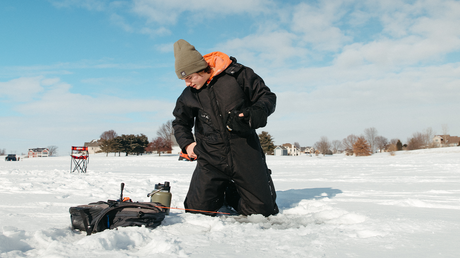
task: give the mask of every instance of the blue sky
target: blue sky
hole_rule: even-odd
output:
[[[255,70],[278,96],[277,111],[270,117],[268,126],[263,129],[273,136],[276,144],[299,142],[303,146],[311,146],[324,135],[330,140],[341,140],[351,134],[361,135],[367,127],[375,127],[380,135],[405,141],[413,134],[431,128],[440,135],[444,126],[451,135],[460,135],[460,121],[454,116],[460,112],[460,33],[460,2],[444,0],[408,1],[386,0],[355,1],[351,0],[299,1],[236,0],[232,1],[130,0],[116,1],[94,0],[2,0],[0,4],[0,148],[10,153],[26,153],[28,148],[58,146],[59,155],[68,155],[71,147],[98,138],[103,131],[113,129],[119,134],[144,134],[153,139],[159,126],[171,118],[175,101],[185,86],[174,74],[173,42],[182,38],[190,42],[203,54],[215,51],[222,51]]]

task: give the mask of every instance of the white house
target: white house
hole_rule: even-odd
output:
[[[288,154],[292,156],[299,156],[301,153],[300,149],[293,145],[292,144],[290,148],[288,148]]]
[[[287,151],[288,155],[295,156],[297,156],[301,154],[301,150],[294,145],[293,145],[289,143],[286,143],[281,146],[284,147]]]
[[[29,158],[38,157],[48,157],[49,155],[49,149],[47,148],[30,148],[28,152],[28,156]]]
[[[444,135],[435,135],[433,139],[434,144],[439,147],[445,146],[443,147],[451,147],[458,146],[460,142],[460,137],[456,136]]]
[[[86,142],[84,143],[84,147],[88,147],[88,154],[94,154],[101,151],[101,146],[100,148],[101,141],[99,140],[93,140],[90,142]]]
[[[315,153],[315,149],[312,147],[305,147],[303,151],[305,154],[313,154]]]
[[[281,146],[277,146],[274,150],[274,155],[277,156],[286,156],[288,155],[288,151],[285,147]]]

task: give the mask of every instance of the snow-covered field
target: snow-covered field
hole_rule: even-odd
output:
[[[147,195],[158,182],[171,181],[173,197],[172,206],[181,208],[195,164],[177,160],[179,156],[160,156],[152,155],[121,157],[91,155],[87,174],[70,173],[70,157],[35,158],[14,162],[0,162],[0,257],[261,257],[460,257],[460,147],[418,151],[398,152],[394,157],[386,153],[365,157],[327,156],[267,157],[277,191],[280,214],[267,218],[260,216],[250,216],[246,218],[226,216],[211,217],[172,210],[161,226],[152,230],[144,228],[123,228],[101,232],[90,236],[70,229],[69,207],[90,202],[118,198],[122,181],[126,184],[124,195],[136,201],[148,201]]]

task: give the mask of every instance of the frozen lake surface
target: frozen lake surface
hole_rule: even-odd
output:
[[[69,207],[91,202],[119,198],[121,182],[126,184],[124,195],[136,201],[148,201],[147,195],[157,183],[171,182],[173,198],[172,207],[182,208],[195,163],[179,161],[177,155],[162,156],[152,155],[121,157],[103,154],[91,155],[87,174],[70,173],[70,157],[31,158],[16,162],[0,162],[0,257],[215,257],[448,257],[460,257],[460,147],[397,152],[395,156],[384,153],[366,157],[347,157],[343,155],[283,157],[267,156],[267,162],[271,170],[278,196],[279,214],[267,218],[258,215],[245,218],[228,216],[212,217],[172,210],[160,226],[153,230],[144,228],[123,228],[101,232],[90,236],[70,229]]]

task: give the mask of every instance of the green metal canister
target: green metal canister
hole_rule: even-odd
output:
[[[152,202],[156,202],[160,203],[165,207],[167,207],[166,212],[167,215],[169,215],[170,207],[171,203],[172,195],[170,192],[170,183],[166,181],[165,182],[164,184],[159,183],[155,185],[155,188],[148,196],[150,195],[150,201]]]

